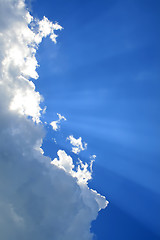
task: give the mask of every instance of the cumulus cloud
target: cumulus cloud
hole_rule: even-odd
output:
[[[61,31],[62,27],[56,23],[55,24],[51,23],[48,19],[44,17],[41,21],[37,20],[34,20],[32,16],[25,10],[24,5],[24,1],[20,0],[12,1],[14,0],[7,0],[5,1],[1,0],[0,2],[1,6],[0,10],[1,22],[0,26],[1,30],[0,38],[1,58],[1,71],[5,80],[5,82],[1,80],[1,84],[8,85],[8,91],[10,88],[12,93],[10,95],[12,101],[10,101],[10,109],[15,110],[22,115],[31,116],[34,121],[39,122],[40,115],[41,109],[39,105],[42,98],[39,92],[35,92],[35,86],[33,82],[28,80],[31,78],[37,79],[38,75],[36,71],[38,64],[35,55],[39,44],[42,40],[43,37],[47,37],[49,35],[52,41],[56,42],[57,35],[53,31],[60,29]],[[31,27],[27,26],[31,24]]]
[[[76,170],[71,157],[61,150],[58,151],[59,159],[52,160],[48,157],[44,156],[41,146],[43,141],[44,133],[43,125],[40,118],[42,110],[40,104],[42,98],[31,79],[33,78],[37,79],[38,75],[36,69],[38,65],[35,54],[43,37],[49,36],[53,42],[56,42],[56,35],[54,31],[63,29],[57,23],[53,24],[45,16],[41,21],[33,18],[26,9],[25,5],[23,0],[0,0],[0,116],[0,218],[0,239],[7,240],[14,239],[29,240],[27,239],[44,240],[69,240],[73,239],[78,240],[91,240],[90,225],[92,220],[96,218],[99,210],[106,207],[107,203],[106,199],[94,190],[88,188],[87,182],[91,177],[91,168],[84,163],[79,163]]]
[[[80,137],[77,139],[72,136],[74,135],[69,135],[71,136],[67,137],[67,141],[68,139],[72,145],[73,145],[72,150],[73,153],[78,154],[82,151],[86,150],[87,148],[87,143],[83,142],[82,144],[82,138]]]
[[[52,126],[53,130],[57,131],[60,127],[60,123],[63,119],[64,121],[68,120],[63,116],[61,114],[57,113],[58,119],[59,120],[53,121],[49,124]]]
[[[76,178],[79,185],[80,184],[87,184],[88,182],[92,177],[92,160],[90,166],[86,163],[84,164],[79,158],[79,164],[75,167],[78,169],[74,170],[75,166],[73,163],[73,160],[70,155],[69,157],[64,150],[59,150],[57,153],[59,157],[59,159],[55,158],[51,163],[61,168],[72,176]],[[87,168],[89,167],[89,169]]]

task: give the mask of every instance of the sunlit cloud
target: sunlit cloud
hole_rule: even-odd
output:
[[[49,124],[52,126],[53,130],[57,131],[60,127],[60,123],[63,119],[64,121],[68,120],[63,116],[61,114],[57,113],[58,119],[59,120],[53,121]]]
[[[72,152],[76,154],[78,154],[82,151],[86,150],[87,148],[87,143],[83,142],[82,144],[82,139],[80,136],[78,139],[74,138],[71,134],[68,138],[67,136],[67,140],[69,140],[73,147],[72,148]]]
[[[92,160],[90,165],[79,160],[78,164],[74,166],[72,157],[67,155],[64,150],[60,150],[56,153],[60,159],[55,157],[53,160],[45,155],[42,147],[44,135],[44,124],[41,118],[46,109],[41,109],[40,104],[43,98],[36,88],[32,80],[39,78],[36,70],[38,66],[36,58],[36,53],[43,38],[49,36],[55,44],[57,36],[54,32],[63,28],[57,23],[52,23],[45,17],[41,20],[34,19],[29,13],[23,0],[8,0],[0,2],[0,105],[1,116],[0,121],[0,193],[0,235],[3,240],[18,239],[24,240],[29,239],[47,240],[51,239],[72,240],[70,239],[83,240],[91,240],[93,235],[90,231],[91,222],[96,218],[99,210],[106,207],[107,203],[106,198],[88,187],[88,182],[92,177]],[[77,151],[86,149],[86,144],[82,145],[82,141],[71,138],[74,147],[78,149]],[[51,127],[57,127],[61,120],[66,120],[64,116],[58,114],[58,120]]]

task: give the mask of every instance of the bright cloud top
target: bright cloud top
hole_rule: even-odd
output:
[[[52,239],[59,240],[91,240],[93,235],[90,231],[91,222],[96,218],[99,210],[106,207],[107,203],[106,199],[94,190],[90,189],[87,184],[91,178],[92,168],[92,163],[89,165],[79,160],[79,164],[74,167],[73,159],[62,150],[58,150],[58,158],[52,160],[44,155],[41,147],[43,142],[44,132],[43,124],[40,119],[42,110],[40,106],[42,98],[31,79],[37,79],[38,75],[36,71],[38,64],[35,56],[39,45],[43,37],[49,36],[53,42],[56,42],[56,35],[53,31],[63,29],[57,23],[53,24],[45,17],[40,21],[32,17],[26,9],[25,5],[23,0],[0,0],[0,115],[0,206],[0,239],[7,240],[14,239],[29,240],[27,239],[44,240],[48,240]],[[85,147],[76,143],[76,147],[84,149]],[[66,120],[59,113],[59,120]]]
[[[77,139],[72,136],[74,135],[69,135],[71,136],[67,137],[67,141],[68,139],[72,145],[73,145],[72,150],[73,153],[78,154],[82,151],[86,150],[87,148],[87,143],[83,142],[82,144],[82,138],[80,137]]]
[[[89,167],[87,163],[84,164],[79,158],[79,164],[75,167],[78,169],[74,170],[75,166],[73,163],[73,159],[64,152],[66,151],[60,150],[59,150],[57,154],[58,154],[59,158],[59,160],[56,158],[50,163],[53,164],[63,169],[72,176],[76,178],[79,185],[80,184],[87,184],[88,182],[92,177],[92,165],[93,161],[92,160]]]
[[[40,115],[41,109],[39,105],[42,98],[39,92],[35,92],[35,86],[33,82],[28,80],[31,78],[37,79],[38,75],[36,71],[38,64],[35,55],[39,45],[44,37],[50,36],[53,42],[56,42],[57,35],[53,32],[56,30],[60,30],[63,28],[55,22],[55,24],[51,23],[45,16],[41,21],[37,20],[34,20],[32,16],[24,9],[24,5],[23,1],[5,1],[5,2],[1,0],[1,29],[2,27],[1,36],[1,51],[3,47],[3,59],[1,59],[1,63],[3,78],[5,78],[5,85],[12,89],[12,93],[10,105],[10,110],[15,110],[22,115],[31,116],[34,121],[39,122],[40,120]],[[13,9],[11,9],[11,5],[13,4]],[[5,13],[12,16],[4,15]],[[4,84],[2,81],[1,79],[1,84]]]
[[[53,121],[49,124],[52,126],[53,130],[57,131],[60,127],[60,123],[63,119],[64,121],[68,120],[63,116],[61,114],[57,113],[58,119],[59,120]]]

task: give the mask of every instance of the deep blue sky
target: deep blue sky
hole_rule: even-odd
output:
[[[160,24],[160,0],[136,0],[132,1],[118,0],[84,0],[33,0],[32,5],[32,14],[41,19],[44,15],[53,21],[57,21],[65,29],[59,33],[56,46],[47,38],[40,46],[37,56],[40,66],[38,70],[40,77],[36,83],[37,89],[45,97],[44,105],[47,105],[47,112],[45,116],[45,121],[50,122],[56,119],[56,112],[60,113],[66,117],[68,121],[62,123],[61,132],[55,133],[51,130],[45,138],[44,145],[45,153],[54,157],[59,147],[65,149],[70,154],[70,148],[65,139],[68,135],[72,134],[76,137],[81,136],[88,144],[88,151],[82,154],[81,158],[87,161],[89,154],[96,154],[97,158],[94,167],[93,179],[90,183],[90,186],[106,196],[110,203],[106,210],[101,212],[97,220],[93,224],[92,229],[97,235],[96,240],[133,240],[158,240],[160,236],[160,105]],[[52,137],[57,138],[57,146],[53,145]],[[76,160],[76,155],[72,155]]]

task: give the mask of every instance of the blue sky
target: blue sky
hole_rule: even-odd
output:
[[[88,150],[79,155],[87,162],[90,154],[97,154],[93,169],[93,180],[88,184],[105,196],[110,203],[108,207],[100,212],[98,218],[92,225],[92,230],[96,235],[95,239],[121,239],[126,240],[139,239],[158,240],[160,235],[160,224],[159,220],[160,208],[160,129],[159,125],[160,119],[160,113],[159,109],[160,103],[160,66],[160,40],[159,17],[160,2],[155,0],[113,1],[99,1],[89,0],[85,1],[45,0],[34,0],[31,5],[31,13],[41,19],[45,15],[50,21],[57,21],[64,29],[58,35],[57,44],[53,45],[49,39],[45,39],[41,44],[37,56],[40,67],[38,73],[40,77],[36,84],[36,88],[44,97],[44,105],[47,105],[47,111],[44,117],[44,121],[50,122],[57,119],[57,112],[65,116],[68,120],[61,124],[61,130],[53,133],[51,127],[46,128],[48,132],[43,143],[43,147],[46,155],[54,156],[58,148],[62,148],[76,160],[77,156],[71,153],[71,149],[66,140],[67,136],[71,134],[77,138],[81,136],[84,141],[88,143]],[[54,146],[52,138],[56,138],[58,144]]]

